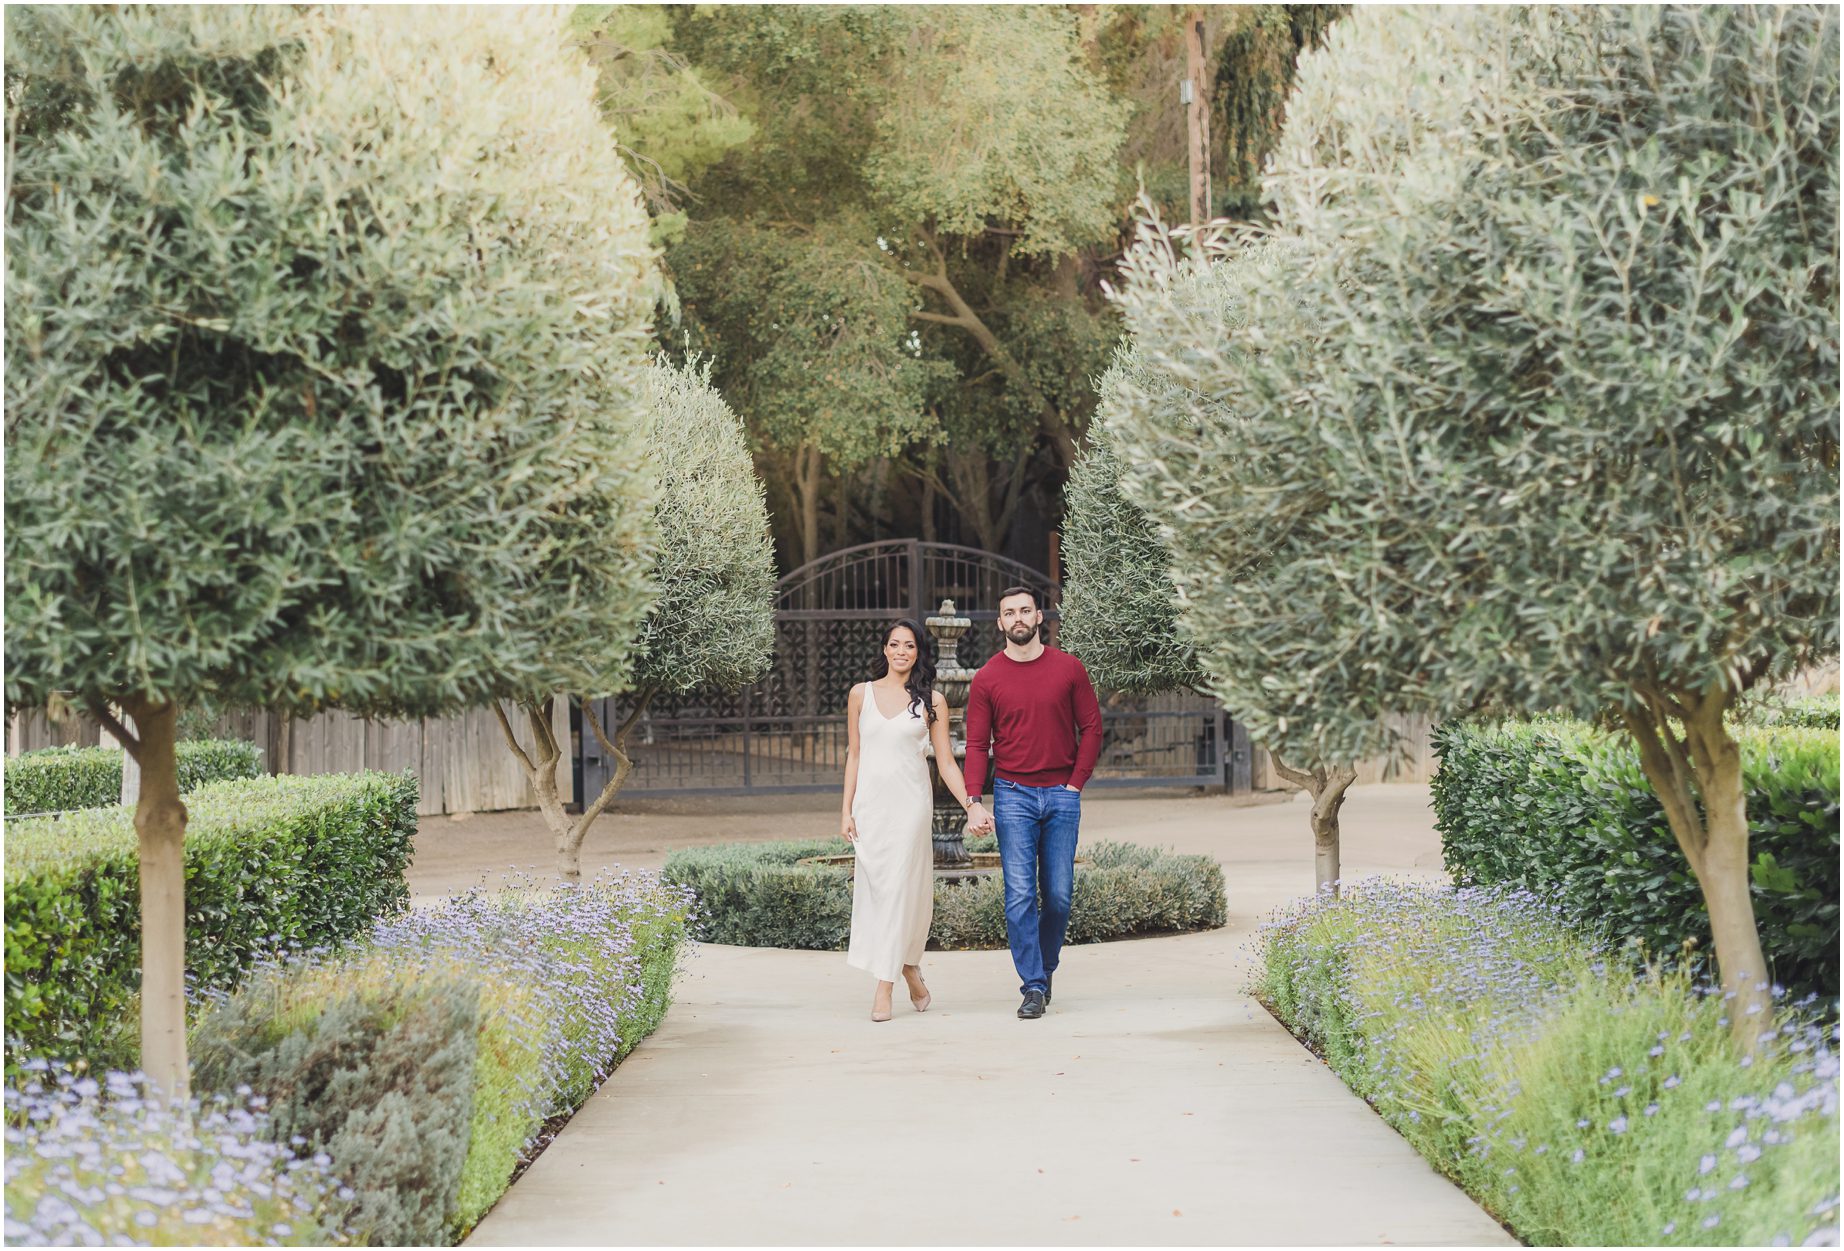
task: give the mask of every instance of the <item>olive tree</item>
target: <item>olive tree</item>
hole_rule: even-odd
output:
[[[183,805],[175,782],[175,725],[180,707],[199,701],[415,717],[592,684],[624,657],[649,601],[651,486],[632,431],[656,280],[645,215],[595,108],[593,74],[546,11],[472,9],[433,23],[415,10],[80,6],[7,11],[5,626],[8,703],[32,706],[67,697],[90,708],[126,745],[142,770],[135,817],[141,866],[143,1067],[169,1096],[185,1093]]]
[[[1081,658],[1094,676],[1108,688],[1136,694],[1153,694],[1203,687],[1205,680],[1195,648],[1181,631],[1171,554],[1151,518],[1122,492],[1122,466],[1103,421],[1093,423],[1065,488],[1065,517],[1059,540],[1064,572],[1060,603],[1060,644]]]
[[[703,687],[740,688],[762,676],[771,661],[774,641],[775,570],[763,489],[755,474],[742,423],[710,383],[709,364],[675,367],[662,361],[647,371],[641,445],[659,488],[653,515],[658,540],[650,577],[657,598],[651,612],[611,654],[621,659],[580,701],[583,724],[615,762],[615,772],[595,798],[585,797],[578,815],[566,812],[555,778],[562,750],[553,733],[550,700],[524,700],[520,705],[537,745],[529,752],[519,744],[504,706],[495,705],[506,742],[526,772],[555,841],[559,871],[567,880],[580,878],[580,850],[588,828],[614,799],[632,772],[627,737],[657,694]],[[609,734],[587,695],[620,691],[631,685],[622,720]]]
[[[1199,389],[1164,347],[1163,326],[1149,309],[1208,319],[1223,349],[1233,354],[1246,328],[1246,287],[1284,285],[1291,267],[1287,249],[1270,244],[1240,249],[1215,266],[1201,253],[1183,261],[1170,235],[1149,220],[1125,266],[1138,285],[1127,304],[1129,335],[1099,383],[1100,405],[1088,452],[1075,469],[1066,498],[1065,549],[1069,572],[1064,601],[1065,639],[1105,681],[1137,690],[1204,689],[1234,710],[1268,751],[1276,772],[1309,794],[1317,890],[1337,893],[1340,874],[1340,812],[1356,773],[1357,753],[1347,745],[1341,754],[1314,740],[1294,703],[1322,693],[1294,693],[1291,701],[1277,700],[1267,675],[1278,666],[1298,663],[1297,639],[1250,628],[1251,623],[1288,610],[1269,599],[1288,591],[1272,557],[1287,519],[1246,512],[1240,499],[1263,488],[1268,458],[1258,446],[1227,451],[1242,427],[1234,411]],[[1362,747],[1383,751],[1395,738],[1380,714],[1372,718]],[[1302,310],[1284,302],[1268,314],[1305,328]],[[1157,282],[1162,300],[1142,299]]]
[[[1706,901],[1715,955],[1739,1044],[1749,1046],[1765,1027],[1770,1001],[1751,901],[1748,821],[1739,752],[1723,713],[1761,680],[1834,654],[1838,643],[1838,29],[1835,9],[1601,8],[1578,10],[1360,11],[1306,64],[1272,184],[1283,230],[1298,242],[1304,262],[1288,288],[1251,291],[1254,308],[1302,299],[1319,312],[1314,334],[1271,333],[1266,315],[1251,316],[1242,353],[1224,351],[1221,322],[1173,311],[1155,258],[1127,296],[1159,329],[1163,350],[1201,396],[1235,409],[1239,430],[1204,430],[1218,459],[1253,444],[1270,454],[1263,490],[1238,497],[1245,515],[1289,518],[1274,564],[1292,573],[1282,616],[1249,627],[1300,638],[1299,661],[1269,675],[1276,697],[1308,710],[1317,740],[1343,747],[1364,730],[1365,701],[1324,698],[1327,668],[1400,690],[1407,704],[1444,710],[1561,708],[1625,725]]]

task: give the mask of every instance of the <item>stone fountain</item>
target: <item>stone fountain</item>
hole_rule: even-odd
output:
[[[941,693],[948,707],[950,747],[957,762],[964,768],[966,753],[964,714],[974,671],[960,666],[957,656],[958,642],[973,625],[970,619],[957,613],[952,599],[943,599],[938,612],[923,622],[936,644],[937,668],[934,688]],[[939,767],[932,767],[934,805],[932,832],[934,866],[937,872],[973,870],[975,861],[964,845],[965,811],[944,785]],[[933,758],[932,744],[928,753]]]

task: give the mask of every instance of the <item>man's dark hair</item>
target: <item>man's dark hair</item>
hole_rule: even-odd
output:
[[[1029,587],[1020,585],[1010,587],[1000,592],[996,604],[1002,604],[1005,599],[1018,595],[1027,595],[1031,597],[1034,607],[1040,609],[1042,608],[1042,600],[1037,591]]]

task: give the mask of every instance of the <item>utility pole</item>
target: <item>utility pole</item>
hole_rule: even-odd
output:
[[[1204,9],[1194,7],[1185,15],[1184,34],[1186,48],[1187,76],[1181,85],[1180,98],[1186,109],[1189,150],[1191,223],[1196,228],[1211,218],[1209,159],[1209,118],[1205,93]]]

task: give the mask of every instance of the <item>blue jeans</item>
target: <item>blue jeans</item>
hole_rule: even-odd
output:
[[[1047,989],[1046,977],[1057,969],[1070,913],[1080,818],[1080,794],[1063,786],[1031,787],[996,777],[993,809],[1002,867],[1008,939],[1015,967],[1022,982],[1021,991]]]

